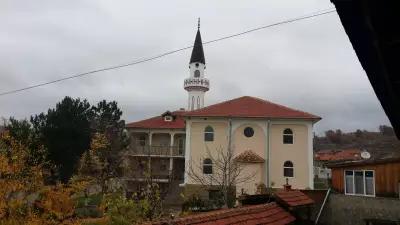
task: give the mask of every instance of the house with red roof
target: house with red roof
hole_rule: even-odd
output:
[[[243,168],[241,176],[252,176],[249,180],[240,184],[236,184],[236,193],[241,194],[254,194],[260,184],[273,188],[278,188],[285,184],[287,177],[294,189],[313,189],[313,125],[321,119],[320,117],[303,111],[291,108],[256,97],[246,96],[240,97],[215,104],[205,106],[205,93],[210,89],[210,82],[205,76],[206,65],[200,32],[198,29],[189,65],[190,77],[184,80],[184,89],[188,92],[187,107],[176,111],[167,111],[160,115],[139,121],[128,123],[126,126],[132,138],[130,149],[128,156],[130,165],[137,169],[127,177],[126,181],[132,192],[140,188],[146,169],[150,169],[153,181],[159,182],[161,186],[175,190],[182,188],[185,194],[198,194],[211,198],[213,191],[208,191],[201,188],[201,184],[189,176],[188,170],[193,164],[200,165],[194,170],[200,177],[211,178],[218,173],[218,166],[214,159],[217,155],[217,149],[231,152],[234,156],[235,162]]]

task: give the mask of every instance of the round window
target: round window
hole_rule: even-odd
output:
[[[244,130],[244,135],[247,137],[252,137],[254,135],[254,131],[253,128],[249,127],[246,127]]]

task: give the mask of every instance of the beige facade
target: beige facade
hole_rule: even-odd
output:
[[[243,163],[243,176],[252,175],[252,179],[246,182],[236,186],[237,193],[254,194],[257,189],[257,185],[262,183],[269,187],[280,188],[286,183],[286,178],[284,175],[284,163],[289,160],[293,165],[293,177],[288,178],[290,184],[295,188],[302,189],[313,188],[313,169],[312,130],[313,122],[309,120],[276,120],[244,118],[195,118],[186,119],[186,150],[185,155],[186,171],[191,164],[201,165],[202,161],[208,155],[207,150],[214,154],[217,149],[221,148],[225,151],[231,149],[236,157],[245,151],[250,150],[265,160],[263,163]],[[290,128],[293,132],[293,144],[283,144],[283,130]],[[211,126],[214,131],[214,141],[204,141],[204,131],[207,126]],[[254,132],[253,136],[247,138],[244,134],[244,128],[250,127]],[[191,177],[185,174],[185,184],[197,184]],[[196,165],[198,175],[202,173],[201,168]]]

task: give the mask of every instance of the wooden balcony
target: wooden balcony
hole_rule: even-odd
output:
[[[131,146],[131,147],[127,154],[131,156],[140,156],[161,157],[184,157],[184,150],[183,148],[179,148],[179,146],[157,146],[153,145],[151,146],[147,145],[141,146],[143,145],[133,145],[135,146]]]

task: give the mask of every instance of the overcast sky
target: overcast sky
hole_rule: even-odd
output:
[[[197,25],[197,18],[201,17],[202,42],[333,7],[329,0],[265,0],[251,1],[213,0],[190,1],[186,0],[152,1],[97,1],[54,1],[1,0],[0,5],[0,92],[12,90],[78,73],[137,60],[193,44]],[[358,60],[336,13],[266,29],[204,46],[207,67],[206,77],[210,79],[211,87],[205,98],[206,105],[245,95],[255,96],[315,114],[324,118],[314,126],[317,134],[329,129],[353,130],[358,128],[376,130],[379,125],[389,123]],[[183,88],[183,80],[189,76],[188,64],[191,50],[187,50],[153,61],[121,69],[94,74],[89,76],[0,97],[0,117],[26,118],[52,107],[65,96],[85,98],[94,103],[103,99],[117,101],[124,112],[123,118],[130,122],[186,106],[187,93]]]

